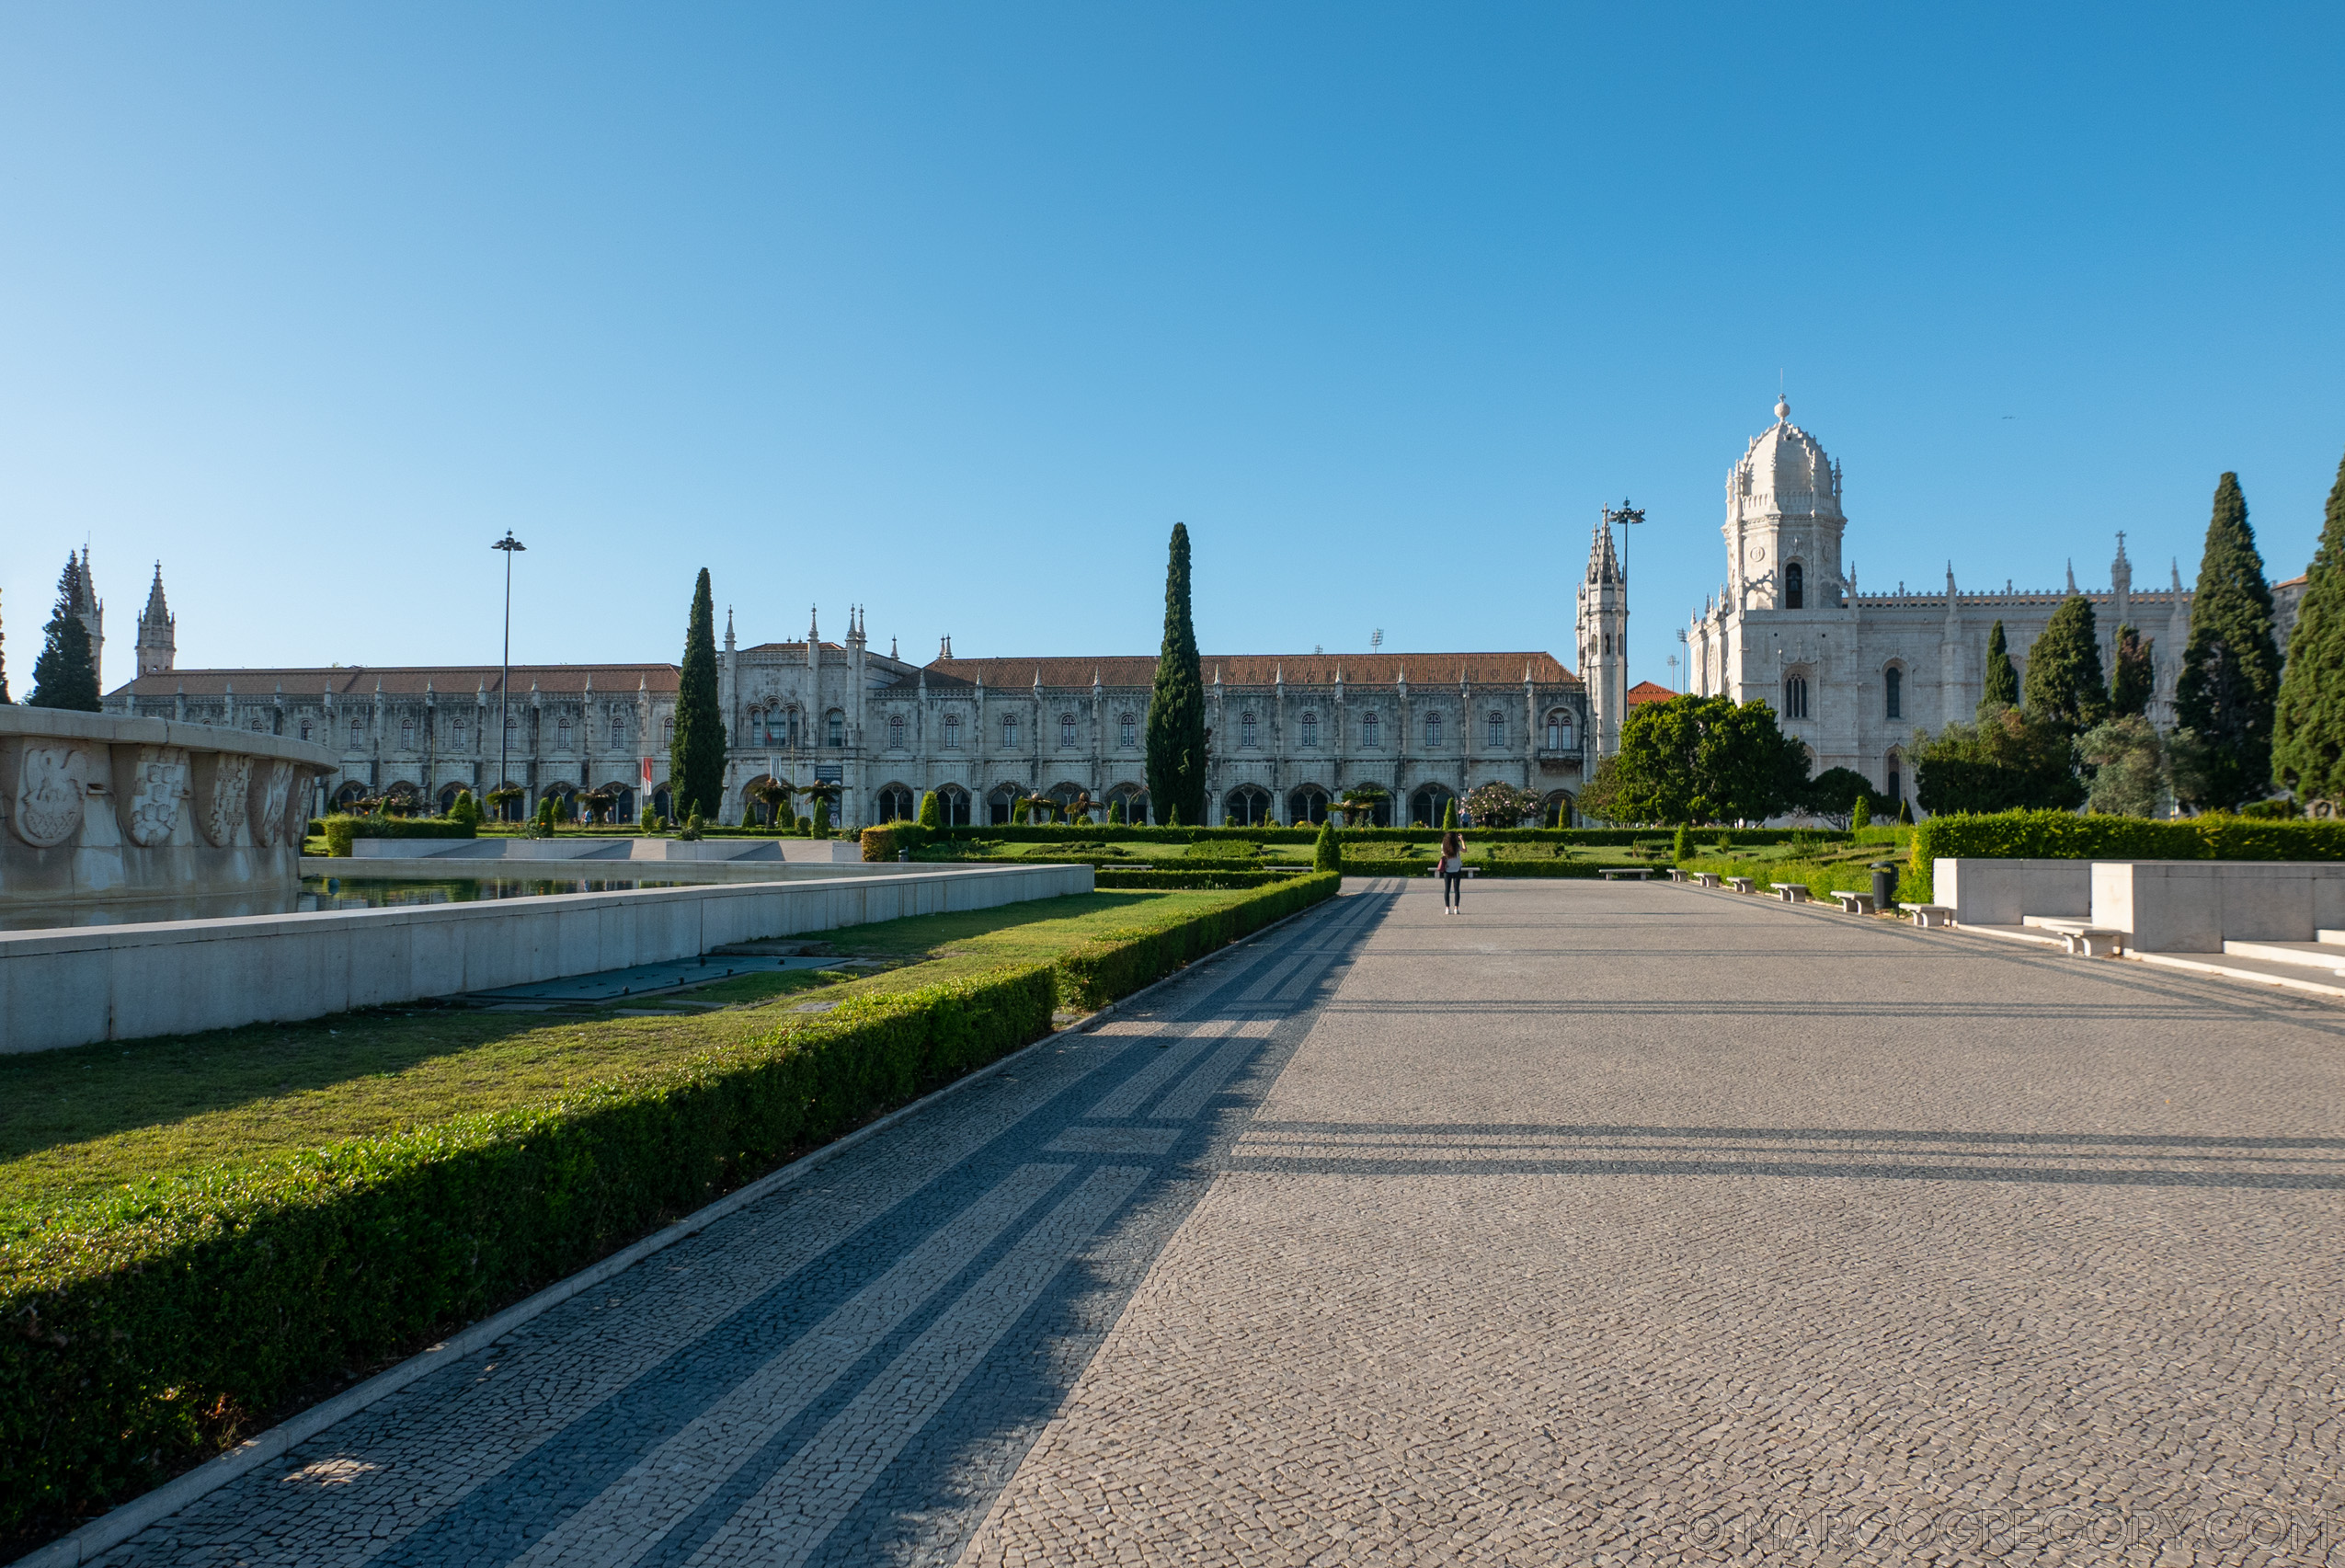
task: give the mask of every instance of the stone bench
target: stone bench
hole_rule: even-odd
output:
[[[1643,881],[1649,875],[1648,869],[1640,867],[1607,867],[1599,869],[1599,876],[1607,881],[1624,878]]]
[[[1724,879],[1726,883],[1733,891],[1745,894],[1756,893],[1756,884],[1754,878],[1743,876],[1731,876]]]
[[[1917,927],[1933,929],[1950,927],[1954,924],[1954,910],[1950,906],[1932,904],[1911,905],[1914,922]]]
[[[2090,957],[2113,957],[2122,956],[2126,933],[2114,928],[2094,926],[2088,921],[2035,918],[2026,922],[2061,936],[2067,954]]]
[[[1853,914],[1870,915],[1875,912],[1875,904],[1871,894],[1859,891],[1835,890],[1832,896],[1837,900],[1843,912]]]
[[[1779,882],[1770,884],[1772,890],[1781,901],[1790,904],[1800,904],[1811,901],[1812,891],[1808,886],[1802,883],[1791,883]]]
[[[1682,884],[1687,883],[1689,879],[1689,874],[1685,870],[1675,867],[1667,868],[1667,876],[1672,883]]]
[[[1722,886],[1722,874],[1703,872],[1696,872],[1691,874],[1694,883],[1702,887],[1715,889]]]

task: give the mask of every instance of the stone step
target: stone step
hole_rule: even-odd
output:
[[[2316,941],[2324,944],[2345,945],[2345,930],[2321,929],[2316,932]]]
[[[2322,969],[2333,974],[2345,975],[2345,945],[2320,942],[2282,942],[2225,940],[2223,949],[2225,956]]]

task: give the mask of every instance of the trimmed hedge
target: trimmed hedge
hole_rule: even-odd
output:
[[[1285,844],[1310,843],[1317,839],[1318,828],[1172,828],[1117,826],[1067,827],[1054,826],[973,826],[932,830],[931,842],[992,841],[1007,842],[1046,842],[1079,840],[1099,842],[1191,843],[1227,841]],[[1472,829],[1460,830],[1462,838],[1472,842],[1529,842],[1622,846],[1668,834],[1670,829]],[[1802,835],[1822,841],[1838,841],[1851,836],[1845,831],[1822,829],[1744,829],[1697,827],[1693,832],[1702,843],[1724,840],[1738,845],[1777,844]],[[1377,842],[1437,843],[1443,834],[1436,829],[1337,828],[1338,838],[1345,845]],[[864,830],[865,834],[895,830],[899,823]]]
[[[2345,822],[2260,819],[2219,813],[2180,820],[2158,820],[2099,814],[2079,816],[2053,809],[1933,817],[1916,828],[1912,853],[1915,865],[1926,869],[1938,858],[2048,858],[2202,860],[2345,860]]]
[[[1182,919],[1155,930],[1081,944],[1061,955],[1056,965],[1059,999],[1070,1007],[1091,1011],[1156,980],[1198,956],[1337,894],[1342,878],[1331,873],[1288,877],[1247,898]]]
[[[0,1242],[0,1315],[15,1332],[0,1336],[0,1540],[62,1529],[232,1442],[321,1379],[399,1355],[491,1312],[885,1111],[1048,1032],[1057,984],[1049,966],[1026,966],[917,991],[848,1001],[828,1014],[795,1015],[772,1033],[646,1071],[588,1085],[558,1100],[152,1183],[37,1216],[15,1215]]]
[[[1216,869],[1153,869],[1139,865],[1110,864],[1095,867],[1095,887],[1102,890],[1130,889],[1233,889],[1265,887],[1307,874],[1304,867],[1292,866],[1280,870]]]
[[[927,844],[937,832],[916,822],[900,820],[867,828],[861,830],[862,859],[866,863],[894,862],[901,850],[917,850]]]
[[[344,858],[352,855],[352,841],[357,838],[402,839],[470,839],[476,836],[472,823],[444,818],[406,818],[338,814],[323,818],[320,830],[328,841],[328,855]]]

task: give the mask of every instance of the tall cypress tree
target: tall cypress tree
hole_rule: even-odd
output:
[[[674,813],[684,820],[696,809],[706,821],[720,821],[726,738],[719,702],[710,574],[704,567],[700,570],[691,607],[675,715],[670,765]]]
[[[5,632],[0,632],[0,704],[6,704],[10,701],[6,678],[5,660]]]
[[[44,645],[32,670],[35,686],[27,705],[48,708],[97,712],[101,710],[98,679],[87,630],[82,620],[77,575],[71,555],[60,579],[58,598],[45,630]]]
[[[2075,593],[2063,601],[2031,647],[2025,688],[2026,708],[2031,716],[2054,721],[2073,735],[2097,726],[2106,716],[2109,699],[2099,647],[2096,620],[2090,601]]]
[[[2190,635],[2177,695],[2179,724],[2193,732],[2209,754],[2198,806],[2230,807],[2261,797],[2269,788],[2280,661],[2273,634],[2272,601],[2236,473],[2225,473],[2219,482],[2192,602]]]
[[[1147,716],[1146,775],[1159,821],[1201,824],[1206,820],[1207,743],[1201,664],[1192,621],[1190,545],[1184,524],[1175,523],[1171,538],[1163,636]]]
[[[2112,718],[2144,715],[2155,690],[2154,639],[2144,639],[2132,625],[2120,624],[2115,640],[2115,667],[2110,676],[2110,712]]]
[[[1995,704],[2006,706],[2018,706],[2020,697],[2019,676],[2008,654],[2004,626],[1999,619],[1993,624],[1988,640],[1983,704]]]
[[[2345,799],[2345,462],[2340,462],[2338,478],[2328,498],[2321,539],[2307,574],[2306,588],[2291,636],[2274,715],[2272,763],[2275,779],[2291,789],[2299,801]]]

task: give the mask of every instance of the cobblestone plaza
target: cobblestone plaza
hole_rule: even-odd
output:
[[[1462,918],[1443,918],[1432,883],[1371,882],[1148,995],[1127,1015],[1043,1047],[132,1539],[102,1560],[120,1563],[816,1563],[2345,1562],[2345,1018],[2330,1004],[2171,973],[1676,887],[1552,881],[1470,886]]]

